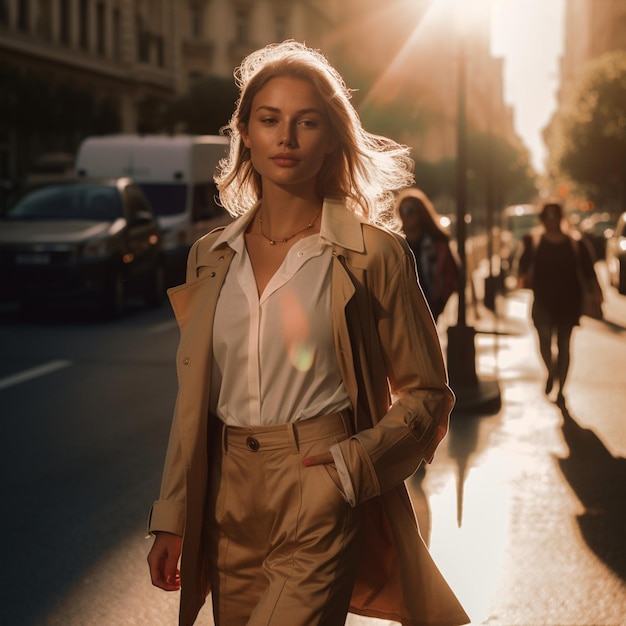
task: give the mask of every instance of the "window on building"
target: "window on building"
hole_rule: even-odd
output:
[[[88,50],[89,46],[89,0],[80,0],[79,5],[79,45],[81,49]]]
[[[9,22],[9,17],[8,0],[0,0],[0,25],[7,26]]]
[[[25,33],[29,31],[30,12],[29,9],[29,0],[20,0],[17,4],[17,29]]]
[[[154,37],[154,41],[156,53],[156,60],[159,67],[165,67],[165,41],[163,35],[159,35]]]
[[[113,12],[112,17],[113,52],[113,57],[115,61],[121,61],[122,56],[121,45],[121,35],[120,37],[121,19],[120,11],[117,7]]]
[[[52,16],[51,9],[51,0],[39,0],[38,4],[36,22],[36,32],[38,37],[45,41],[50,41],[52,36],[51,23]]]
[[[65,45],[70,45],[70,13],[69,6],[70,0],[60,0],[59,5],[59,34],[60,42]]]
[[[193,4],[190,8],[190,34],[192,38],[197,39],[202,38],[203,31],[202,26],[202,22],[203,16],[202,7]]]
[[[287,29],[287,17],[281,14],[276,16],[275,21],[276,37],[276,41],[283,41],[288,38]]]
[[[96,3],[96,51],[99,55],[104,56],[106,51],[105,40],[106,25],[105,20],[106,19],[105,12],[105,6],[104,2],[100,1]]]
[[[236,10],[235,18],[236,38],[237,44],[246,44],[249,42],[250,20],[249,12],[243,9]]]
[[[136,17],[137,55],[138,61],[146,63],[149,62],[150,56],[150,35],[146,30],[143,21],[141,17]]]
[[[616,15],[612,27],[609,39],[614,44],[614,48],[618,49],[619,48],[623,49],[626,48],[626,15]]]

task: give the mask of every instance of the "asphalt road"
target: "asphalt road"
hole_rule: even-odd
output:
[[[477,370],[481,379],[498,381],[503,407],[494,414],[453,415],[451,431],[423,479],[410,479],[411,493],[433,555],[476,624],[511,626],[619,626],[626,616],[626,491],[626,430],[623,426],[626,360],[626,299],[610,294],[608,324],[584,319],[574,338],[574,358],[564,411],[543,395],[543,375],[528,322],[528,294],[520,291],[498,301],[498,316],[482,310],[476,321]],[[3,559],[0,589],[0,626],[164,626],[176,624],[177,596],[150,587],[145,559],[150,543],[145,537],[146,517],[151,501],[156,497],[176,388],[174,361],[178,332],[167,304],[155,311],[134,310],[122,320],[106,322],[61,310],[28,319],[5,315],[0,318],[0,424],[3,446],[0,468],[3,501],[0,529]],[[443,345],[454,312],[446,312],[440,327]],[[350,617],[351,626],[379,623]],[[213,623],[208,612],[197,622],[202,626]]]
[[[88,589],[93,570],[129,540],[143,550],[148,545],[143,539],[149,505],[158,493],[159,479],[176,387],[173,359],[178,333],[167,305],[155,312],[135,311],[123,320],[105,323],[86,315],[59,310],[29,319],[4,319],[0,327],[0,424],[3,453],[0,457],[0,483],[4,510],[0,524],[4,565],[0,590],[0,624],[11,626],[26,624],[126,624],[132,621],[96,617],[101,604],[112,601],[110,590],[117,589],[116,598],[122,598],[128,588],[126,556],[101,590],[94,589],[85,607],[72,616],[49,620],[57,605],[76,589]]]

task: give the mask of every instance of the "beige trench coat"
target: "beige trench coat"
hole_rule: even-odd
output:
[[[353,404],[356,435],[341,444],[359,506],[365,507],[365,545],[350,610],[358,614],[397,621],[406,626],[467,624],[469,619],[432,560],[422,540],[404,482],[423,461],[429,462],[446,432],[454,395],[449,388],[436,329],[417,282],[414,259],[402,238],[362,222],[341,203],[325,201],[321,227],[333,245],[332,291],[332,316],[336,353],[343,380]],[[159,500],[152,505],[150,531],[164,530],[182,535],[180,625],[192,625],[209,592],[205,546],[204,515],[210,464],[207,453],[208,419],[213,318],[219,293],[234,252],[224,241],[217,245],[219,230],[200,239],[190,250],[186,283],[168,291],[181,334],[177,358],[179,387]]]

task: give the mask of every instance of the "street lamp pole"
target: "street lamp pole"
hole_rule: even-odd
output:
[[[466,57],[463,36],[461,40],[458,68],[458,102],[457,125],[457,163],[456,188],[457,250],[460,263],[457,324],[448,328],[447,362],[450,381],[453,388],[460,389],[478,386],[475,363],[474,329],[466,324],[466,299],[467,269],[465,245],[466,241],[467,173],[466,88]]]

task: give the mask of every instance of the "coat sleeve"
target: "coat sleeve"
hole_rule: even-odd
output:
[[[178,409],[180,404],[177,399],[168,442],[162,477],[159,499],[154,502],[149,515],[148,530],[151,534],[157,531],[165,531],[180,535],[184,533],[185,521],[186,484],[185,465],[179,429]],[[196,270],[200,244],[198,239],[192,246],[188,255],[186,274],[186,281],[190,282],[196,278],[197,274]]]
[[[447,376],[437,330],[417,280],[414,263],[406,245],[402,243],[400,254],[396,245],[394,254],[382,259],[382,266],[372,268],[368,273],[368,285],[373,301],[373,325],[384,363],[384,373],[393,401],[387,412],[378,419],[374,418],[375,426],[360,431],[353,437],[339,444],[346,468],[351,480],[356,504],[396,487],[412,474],[422,461],[430,462],[437,447],[447,432],[450,412],[454,403],[454,396],[447,383]],[[377,366],[370,363],[370,372]]]
[[[184,464],[177,420],[177,410],[175,409],[165,460],[159,499],[153,503],[149,518],[148,531],[152,533],[159,531],[165,531],[183,536],[185,521],[185,479]]]

